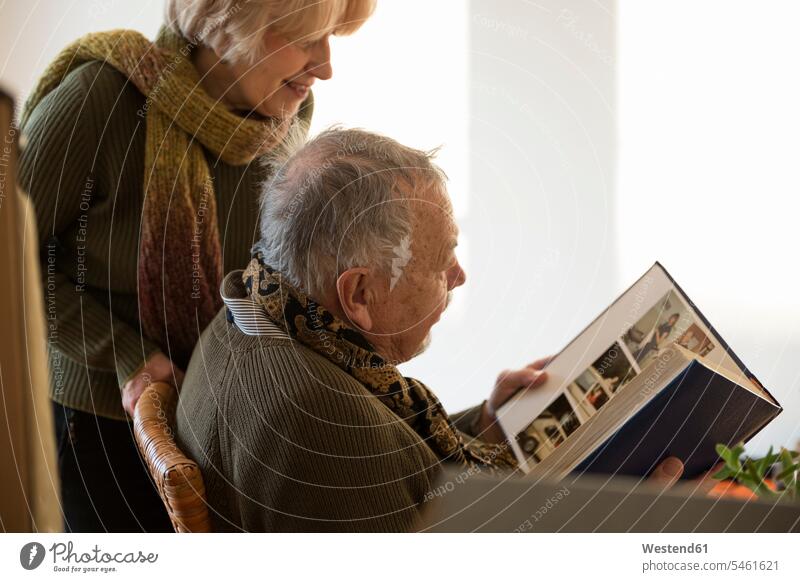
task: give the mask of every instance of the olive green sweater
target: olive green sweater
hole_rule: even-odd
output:
[[[138,319],[137,282],[137,263],[143,196],[145,121],[145,97],[119,72],[106,64],[95,62],[80,66],[37,106],[23,130],[27,143],[21,156],[19,180],[34,202],[40,241],[50,364],[51,398],[64,405],[114,419],[127,418],[121,404],[120,387],[159,347],[142,335]],[[246,264],[252,244],[257,239],[258,183],[265,177],[259,160],[244,166],[230,166],[206,152],[217,198],[218,218],[225,271]],[[308,119],[312,107],[305,107],[301,115]]]
[[[414,430],[355,379],[322,355],[293,340],[273,324],[258,335],[247,335],[228,318],[224,307],[201,336],[188,368],[178,403],[176,439],[180,449],[199,464],[203,474],[213,531],[407,531],[413,529],[439,466],[439,459]],[[474,438],[480,405],[451,417],[459,429]],[[228,275],[223,284],[224,296],[247,299],[240,272]]]

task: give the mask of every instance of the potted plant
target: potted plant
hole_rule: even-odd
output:
[[[731,482],[746,488],[756,496],[773,499],[779,497],[800,501],[800,452],[789,450],[783,447],[776,453],[771,446],[766,456],[759,458],[744,456],[745,447],[742,442],[731,448],[723,444],[716,444],[716,450],[725,465],[714,474],[713,478],[722,482],[711,493],[722,495],[733,493],[734,496],[743,496],[730,487]]]

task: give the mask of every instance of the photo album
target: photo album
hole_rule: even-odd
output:
[[[540,389],[522,392],[498,410],[498,420],[525,473],[531,478],[560,479],[571,473],[597,473],[645,476],[668,455],[680,458],[685,466],[684,477],[692,477],[710,469],[717,462],[716,443],[730,445],[750,439],[783,410],[780,405],[751,373],[662,266],[658,262],[548,363],[548,379]]]

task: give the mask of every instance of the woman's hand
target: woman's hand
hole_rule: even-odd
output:
[[[138,373],[125,383],[122,394],[122,404],[127,413],[133,417],[136,404],[147,386],[155,382],[164,382],[172,384],[180,389],[184,376],[184,372],[178,368],[161,352],[156,352],[150,356],[143,367]]]
[[[483,406],[477,428],[481,440],[494,443],[502,443],[505,438],[495,416],[496,410],[521,390],[526,390],[537,387],[546,381],[548,375],[543,369],[552,360],[552,356],[540,359],[519,370],[506,370],[500,373],[491,394]]]

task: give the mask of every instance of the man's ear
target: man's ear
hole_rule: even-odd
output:
[[[369,332],[373,327],[372,311],[376,296],[376,289],[373,288],[374,278],[370,276],[369,268],[355,267],[345,271],[338,277],[336,285],[339,302],[344,313],[347,317],[357,328]]]

